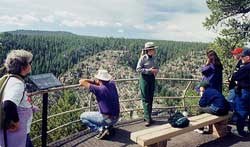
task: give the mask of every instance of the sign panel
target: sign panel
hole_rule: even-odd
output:
[[[40,90],[42,90],[51,88],[56,87],[63,86],[63,84],[51,73],[44,73],[46,74],[32,75],[28,77],[31,82]]]

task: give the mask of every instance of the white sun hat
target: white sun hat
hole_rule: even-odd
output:
[[[107,81],[111,80],[112,76],[109,74],[107,70],[100,69],[99,71],[98,69],[98,72],[94,77],[100,80]]]
[[[156,46],[155,47],[154,42],[146,42],[143,50],[147,50],[154,49],[158,48],[158,46]]]

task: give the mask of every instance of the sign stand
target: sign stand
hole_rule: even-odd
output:
[[[46,90],[50,88],[61,86],[63,86],[63,84],[51,73],[47,73],[45,74],[33,75],[28,77],[28,78],[31,82],[36,88],[36,89],[40,91],[41,90]],[[42,104],[43,102],[42,113],[42,138],[41,136],[42,143],[42,147],[46,147],[47,145],[47,124],[48,106],[48,92],[44,93],[43,92],[43,97]]]
[[[43,99],[42,103],[43,101],[42,116],[42,147],[46,147],[47,145],[47,117],[48,109],[47,111],[48,105],[48,93],[44,93],[43,95]]]

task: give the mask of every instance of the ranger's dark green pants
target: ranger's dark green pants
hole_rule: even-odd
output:
[[[151,120],[152,106],[154,93],[155,87],[155,76],[153,75],[149,75],[141,74],[139,82],[140,84],[141,95],[142,101],[144,112],[144,119],[148,121]]]

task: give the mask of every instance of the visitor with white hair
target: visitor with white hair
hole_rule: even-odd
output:
[[[31,101],[27,94],[24,78],[31,72],[31,64],[33,56],[29,51],[23,50],[11,50],[6,59],[4,65],[6,69],[7,73],[3,78],[6,78],[5,82],[6,84],[1,85],[1,96],[2,108],[1,117],[0,141],[0,147],[33,147],[29,134],[33,115],[33,106],[31,105]]]

